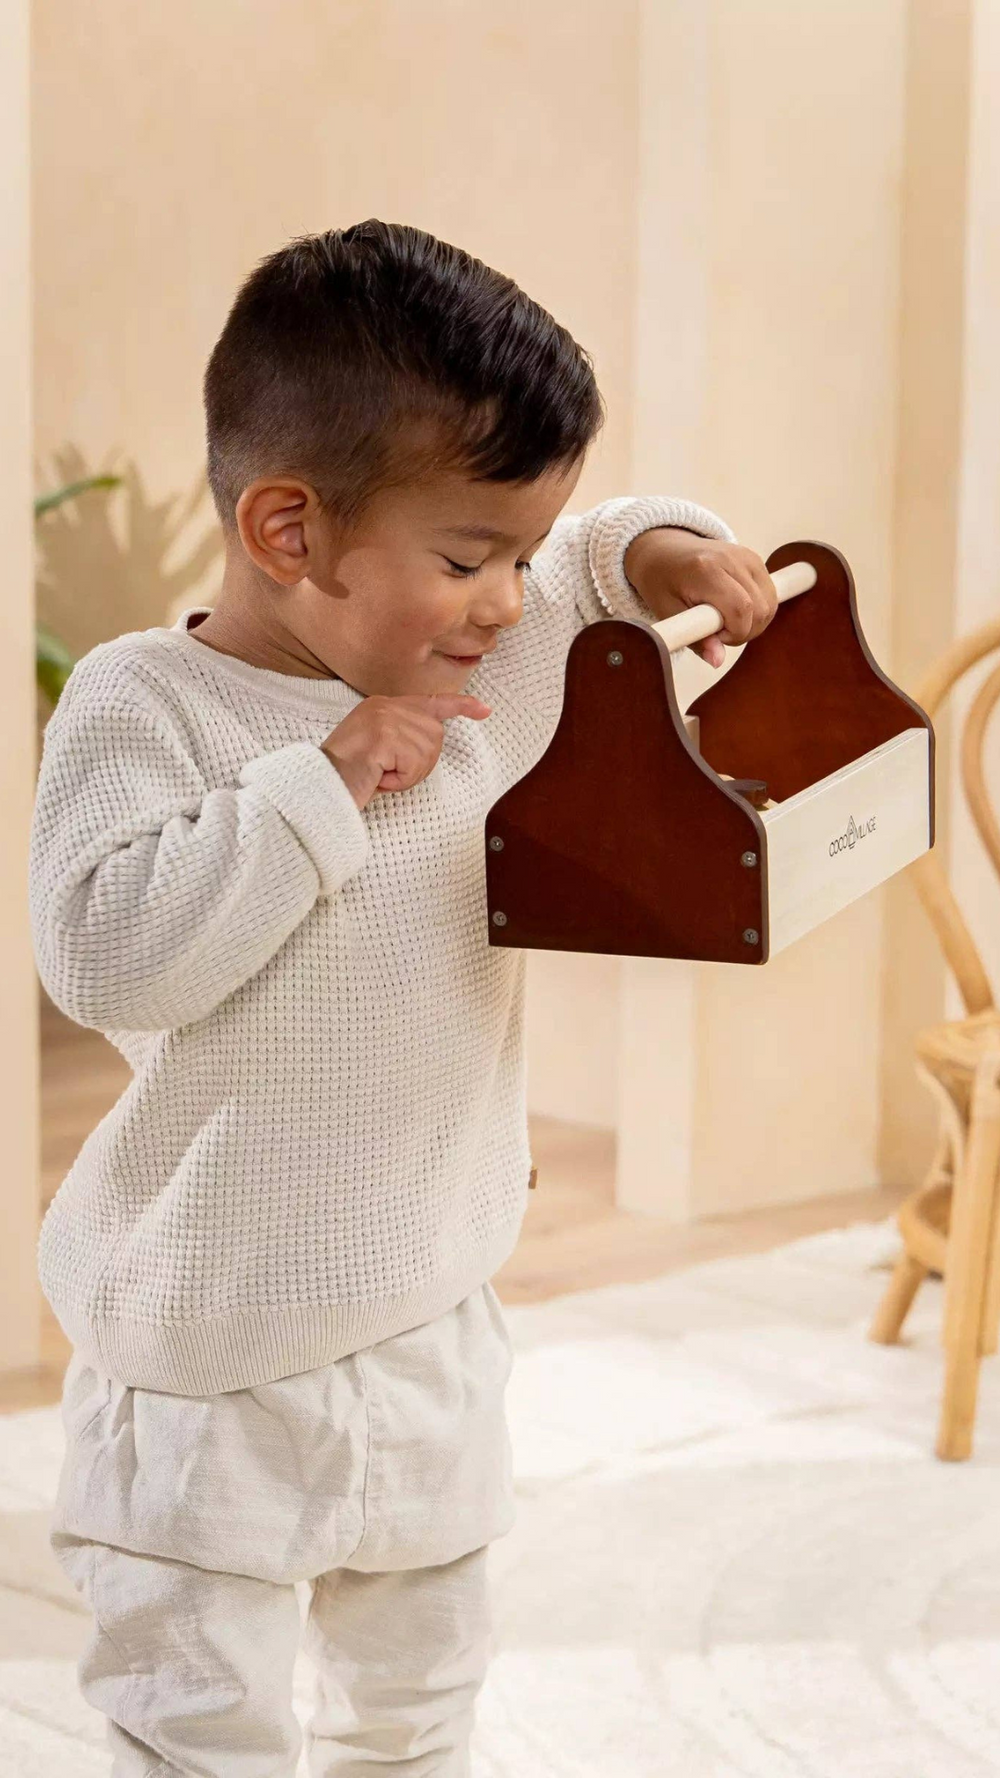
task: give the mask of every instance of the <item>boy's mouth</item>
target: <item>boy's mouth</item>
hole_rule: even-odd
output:
[[[485,655],[492,652],[492,648],[487,650],[482,650],[473,654],[463,655],[448,653],[440,650],[444,658],[457,665],[467,667],[478,665]]]

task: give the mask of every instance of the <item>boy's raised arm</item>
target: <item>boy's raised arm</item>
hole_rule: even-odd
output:
[[[653,614],[630,582],[625,570],[625,557],[630,545],[646,531],[661,527],[677,527],[709,539],[734,543],[736,535],[714,512],[693,502],[664,495],[610,498],[581,515],[564,515],[557,522],[548,541],[535,560],[536,570],[544,575],[558,595],[574,602],[577,628],[610,615],[648,622]]]
[[[300,742],[250,761],[232,788],[209,788],[190,755],[180,725],[166,713],[122,698],[110,705],[88,696],[86,676],[69,686],[47,732],[32,837],[30,884],[33,930],[40,974],[50,996],[75,1022],[107,1031],[171,1029],[204,1017],[264,966],[306,916],[319,896],[333,894],[363,863],[368,849],[366,827],[345,784],[318,746]]]

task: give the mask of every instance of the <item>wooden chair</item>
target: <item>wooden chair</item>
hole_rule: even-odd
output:
[[[978,951],[935,850],[918,859],[909,870],[962,996],[967,1017],[921,1031],[916,1042],[916,1071],[938,1100],[941,1121],[936,1149],[926,1181],[902,1206],[897,1219],[905,1245],[872,1326],[871,1338],[884,1344],[896,1341],[920,1283],[932,1272],[945,1277],[944,1337],[946,1372],[936,1452],[944,1460],[963,1460],[971,1455],[980,1359],[997,1350],[1000,1311],[1000,1012]],[[984,785],[983,746],[988,724],[1000,694],[1000,666],[995,666],[982,684],[970,708],[962,734],[961,765],[964,790],[976,828],[1000,877],[1000,831]],[[1000,620],[994,620],[947,650],[914,695],[932,719],[952,688],[969,669],[1000,646]]]

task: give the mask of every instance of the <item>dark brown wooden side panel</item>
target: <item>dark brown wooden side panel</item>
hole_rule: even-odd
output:
[[[922,726],[930,730],[933,755],[933,729],[924,712],[889,680],[873,659],[860,626],[853,577],[845,558],[835,549],[817,542],[802,541],[784,544],[767,559],[770,573],[800,559],[814,564],[818,577],[816,587],[780,607],[769,628],[743,652],[731,669],[692,704],[690,713],[699,717],[702,756],[717,770],[736,778],[755,777],[767,781],[769,795],[780,802],[838,770],[906,729]]]
[[[567,660],[564,706],[556,732],[542,760],[493,806],[485,831],[491,943],[518,947],[760,963],[767,957],[763,829],[755,812],[705,768],[688,740],[677,707],[668,652],[658,636],[645,626],[618,619],[592,624],[575,639]]]

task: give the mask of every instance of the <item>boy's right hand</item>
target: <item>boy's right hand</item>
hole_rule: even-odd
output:
[[[491,714],[491,707],[470,694],[373,695],[354,708],[323,742],[321,747],[345,781],[359,810],[365,807],[376,791],[407,790],[430,774],[439,758],[444,738],[444,721],[457,716],[481,720]]]

